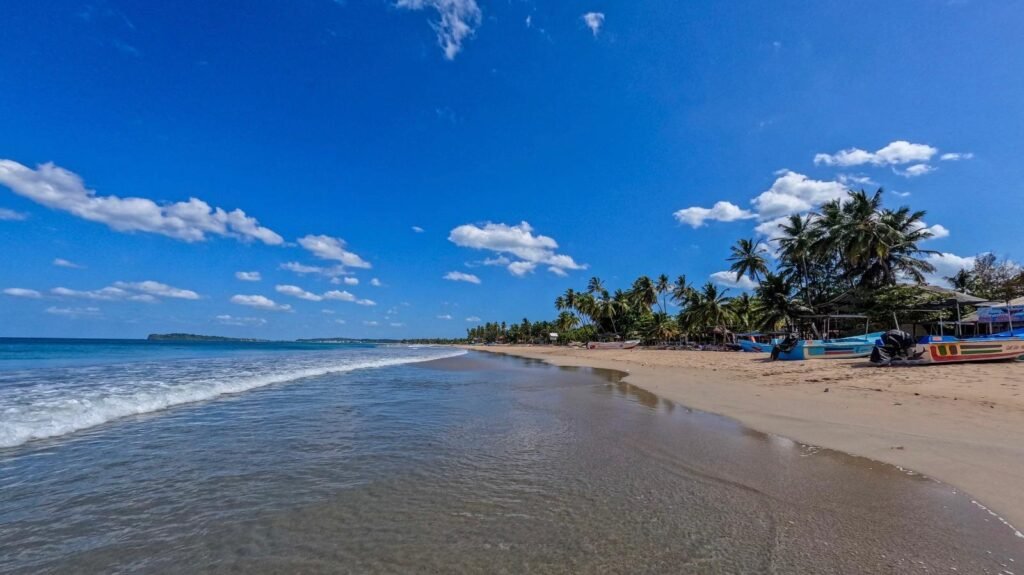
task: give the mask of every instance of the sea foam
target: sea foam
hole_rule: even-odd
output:
[[[371,352],[349,356],[341,354],[319,354],[266,358],[221,358],[200,361],[148,362],[56,369],[25,370],[0,374],[0,448],[13,447],[35,440],[62,436],[130,416],[156,412],[176,406],[209,400],[266,386],[335,373],[400,365],[463,355],[466,351],[441,348],[420,349],[398,353],[390,349],[375,357]]]

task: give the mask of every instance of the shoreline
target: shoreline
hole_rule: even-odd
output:
[[[654,350],[592,350],[545,346],[458,346],[464,349],[536,359],[558,366],[580,366],[617,370],[628,374],[624,381],[687,407],[726,416],[759,431],[913,470],[971,494],[977,505],[1012,526],[1024,526],[1024,365],[1007,363],[878,368],[866,365],[864,359],[794,362],[768,362],[761,354]]]

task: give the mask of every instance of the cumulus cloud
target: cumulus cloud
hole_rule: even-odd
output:
[[[878,165],[896,165],[927,162],[938,152],[937,148],[924,144],[911,143],[904,140],[897,140],[874,152],[870,152],[857,148],[851,148],[832,154],[819,153],[814,156],[814,163],[835,166],[854,166],[867,164]]]
[[[358,268],[370,268],[371,264],[363,260],[360,256],[345,249],[345,242],[341,239],[323,235],[308,235],[298,239],[299,244],[318,258],[340,262],[342,266]]]
[[[200,298],[199,294],[194,291],[175,287],[151,280],[139,282],[115,282],[114,287],[122,289],[131,290],[154,296],[179,299],[196,300]]]
[[[591,30],[592,34],[596,37],[599,33],[605,21],[605,14],[600,12],[587,12],[581,16],[581,18],[587,27]]]
[[[370,285],[376,287],[382,287],[383,285],[381,281],[377,278],[372,278],[370,281]]]
[[[270,311],[291,311],[291,306],[287,304],[278,304],[272,300],[262,295],[233,295],[230,299],[231,303],[237,304]]]
[[[22,221],[28,219],[28,214],[20,212],[5,208],[0,208],[0,221]]]
[[[307,291],[297,286],[291,285],[275,285],[275,290],[279,293],[290,296],[309,301],[322,301],[324,297]]]
[[[476,284],[480,284],[481,280],[475,274],[469,274],[457,271],[451,271],[444,275],[443,279],[454,281],[458,281]]]
[[[223,325],[240,326],[245,326],[252,327],[265,325],[267,321],[266,319],[254,317],[241,317],[225,314],[216,316],[217,321]]]
[[[77,319],[81,317],[87,317],[94,318],[100,316],[100,308],[96,307],[64,307],[64,308],[52,306],[43,311],[49,314],[66,317],[72,319]]]
[[[707,220],[726,222],[756,218],[755,214],[727,201],[718,201],[711,209],[697,206],[678,210],[672,215],[681,223],[689,225],[696,229],[703,226]]]
[[[738,279],[736,272],[728,271],[720,271],[710,274],[711,281],[719,285],[731,288],[736,288],[746,290],[750,290],[756,287],[757,283],[747,276]]]
[[[947,252],[929,254],[924,259],[935,268],[934,272],[925,276],[928,283],[939,285],[946,285],[945,277],[949,277],[953,276],[962,269],[972,269],[977,258],[973,256],[966,257]]]
[[[765,220],[807,211],[827,202],[845,196],[848,188],[840,182],[815,180],[790,170],[781,170],[770,188],[753,199],[752,203],[760,219]]]
[[[453,60],[461,50],[463,42],[473,35],[476,28],[480,25],[482,18],[482,13],[475,0],[397,0],[396,7],[417,11],[429,9],[437,12],[439,19],[431,24],[436,33],[439,46],[443,49],[446,60]]]
[[[260,272],[256,271],[239,271],[234,274],[237,279],[242,281],[259,282],[262,278]]]
[[[27,298],[37,299],[42,297],[42,294],[36,290],[24,288],[5,288],[2,293],[9,296]]]
[[[189,242],[204,241],[208,234],[235,238],[245,241],[257,240],[269,245],[281,245],[283,238],[240,210],[227,211],[218,207],[214,208],[198,198],[190,198],[186,201],[166,204],[160,204],[149,199],[136,197],[100,196],[93,190],[86,188],[80,176],[51,163],[42,164],[33,169],[11,160],[0,160],[0,183],[8,187],[17,194],[50,208],[67,212],[87,220],[102,223],[115,230],[123,232],[150,232]]]
[[[506,224],[487,222],[481,226],[470,224],[461,225],[451,231],[448,240],[461,247],[488,250],[498,253],[500,258],[504,254],[514,256],[515,260],[485,260],[485,265],[505,265],[511,274],[521,276],[541,264],[556,268],[562,271],[587,269],[587,265],[578,263],[570,256],[556,253],[558,245],[554,238],[533,233],[533,228],[524,221],[517,225],[511,226]]]
[[[343,278],[343,283],[347,285],[351,285],[352,286],[357,285],[360,283],[358,279],[354,277],[347,277]]]
[[[355,302],[357,298],[351,293],[346,291],[333,290],[325,293],[324,292],[323,299],[351,302]]]
[[[928,239],[940,239],[948,237],[950,234],[949,230],[940,224],[937,224],[929,226],[925,226],[928,231],[933,235]]]
[[[83,269],[84,266],[75,263],[66,259],[60,258],[56,258],[52,261],[52,265],[59,267],[69,268],[74,269]]]
[[[894,169],[894,172],[899,175],[909,178],[921,176],[936,170],[937,169],[928,164],[916,164],[911,166],[910,166],[904,170]]]

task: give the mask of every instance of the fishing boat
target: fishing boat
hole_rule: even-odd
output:
[[[587,349],[597,349],[601,350],[620,349],[628,350],[636,347],[640,344],[640,340],[626,340],[628,341],[614,342],[588,342]]]
[[[1024,356],[1024,338],[1012,336],[962,339],[951,336],[925,336],[915,341],[911,335],[899,330],[894,330],[885,333],[871,355],[871,362],[877,365],[916,365],[1003,361],[1016,360]]]
[[[878,332],[859,336],[830,340],[807,339],[803,340],[792,337],[787,338],[774,346],[771,351],[773,359],[789,361],[820,359],[847,359],[867,357],[873,352],[877,338],[882,332]]]
[[[771,350],[772,360],[796,361],[818,359],[850,359],[870,356],[878,338],[884,332],[868,332],[870,321],[867,316],[850,314],[834,314],[819,316],[804,316],[804,318],[813,318],[822,320],[822,333],[827,335],[836,333],[831,327],[836,320],[864,320],[864,334],[839,338],[831,337],[816,339],[803,339],[797,334],[791,334],[774,345]]]
[[[772,338],[769,334],[755,333],[745,333],[741,334],[736,334],[736,343],[743,352],[760,353],[769,353],[774,345],[779,342],[782,338]]]

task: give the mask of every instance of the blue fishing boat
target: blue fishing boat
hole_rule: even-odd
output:
[[[768,334],[754,332],[750,333],[735,334],[737,344],[743,352],[760,353],[770,353],[774,345],[783,339],[779,336],[774,337]]]
[[[810,316],[824,319],[822,333],[827,334],[833,333],[830,325],[833,319],[855,319],[864,320],[865,334],[839,338],[801,339],[798,334],[791,334],[772,347],[771,356],[773,360],[777,359],[788,361],[819,359],[846,359],[867,357],[871,354],[877,341],[884,332],[867,332],[869,317],[861,315],[831,315],[827,316]]]

